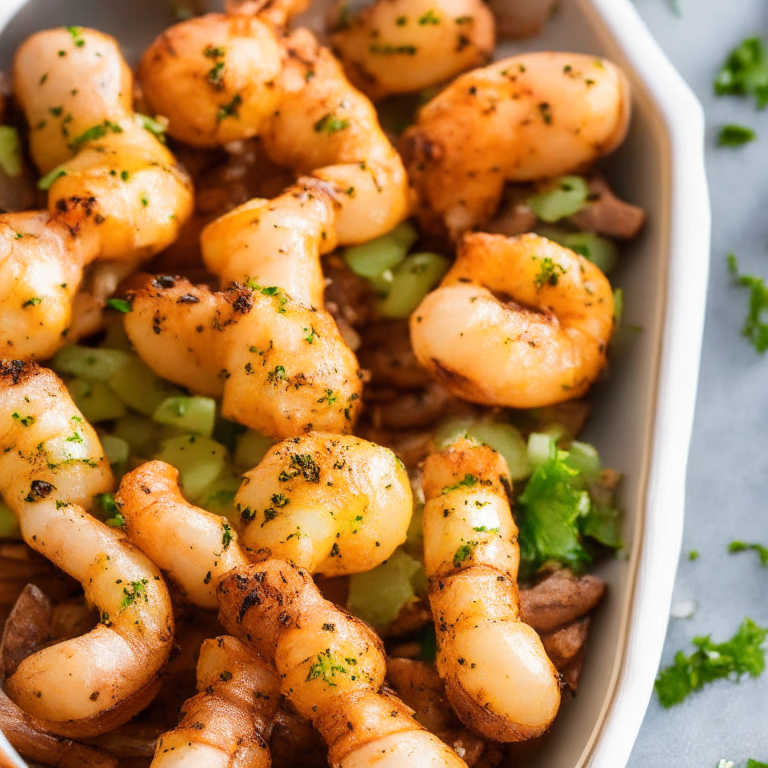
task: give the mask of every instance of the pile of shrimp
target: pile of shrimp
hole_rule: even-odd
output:
[[[106,768],[264,768],[285,766],[480,768],[525,762],[515,745],[545,735],[578,682],[591,616],[606,592],[600,579],[548,565],[523,580],[516,503],[519,478],[502,454],[467,432],[445,442],[436,433],[446,419],[478,421],[524,415],[541,430],[557,422],[560,436],[577,437],[589,414],[588,394],[605,373],[618,312],[613,286],[572,232],[629,240],[642,228],[643,211],[617,198],[594,164],[621,145],[630,124],[631,87],[622,69],[602,57],[558,52],[523,53],[492,62],[499,38],[534,35],[553,12],[553,2],[457,0],[375,0],[356,13],[341,2],[328,17],[326,44],[296,20],[310,0],[228,0],[225,12],[196,15],[161,32],[132,72],[114,38],[85,26],[39,31],[18,47],[0,114],[24,139],[18,167],[0,170],[0,497],[19,525],[0,545],[0,728],[19,753],[36,765]],[[233,513],[223,517],[189,500],[177,468],[145,451],[111,467],[104,423],[88,424],[75,391],[52,370],[71,344],[98,345],[107,334],[117,337],[172,389],[217,400],[217,419],[259,433],[272,446],[235,481]],[[404,231],[446,267],[399,318],[383,311],[376,281],[351,268],[347,253]],[[422,584],[395,617],[375,629],[349,611],[353,578],[393,563],[415,539]],[[567,235],[547,237],[546,216],[531,202],[574,177],[584,185],[584,202],[562,216]],[[433,661],[424,653],[424,637],[435,638]]]

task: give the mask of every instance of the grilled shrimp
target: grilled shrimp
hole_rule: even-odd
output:
[[[236,139],[260,136],[269,159],[302,175],[311,175],[327,183],[335,199],[335,227],[328,227],[329,243],[336,240],[343,245],[366,242],[393,229],[408,214],[412,199],[402,161],[380,128],[374,106],[349,83],[338,61],[306,30],[298,30],[286,39],[278,39],[273,31],[257,17],[211,14],[178,24],[165,32],[147,51],[138,72],[144,94],[153,109],[170,117],[169,134],[197,146],[214,146]]]
[[[486,63],[490,60],[495,45],[494,18],[487,6],[480,0],[379,0],[344,22],[331,36],[331,42],[352,82],[371,98],[380,99],[393,94],[413,92],[444,83],[463,72]]]
[[[60,28],[34,34],[21,45],[14,60],[14,89],[31,127],[30,144],[33,158],[41,172],[47,174],[55,169],[49,193],[49,213],[75,229],[92,228],[99,234],[99,259],[147,258],[170,244],[192,211],[192,192],[188,178],[165,146],[136,122],[131,105],[133,82],[114,38],[86,28]]]
[[[466,765],[451,749],[421,727],[411,716],[411,712],[396,696],[383,689],[386,667],[381,641],[369,627],[322,598],[308,573],[275,559],[232,572],[219,584],[220,621],[230,633],[251,644],[266,658],[274,663],[281,680],[281,692],[295,709],[318,729],[329,747],[329,763],[336,768],[393,768],[409,764],[427,768],[460,768]]]
[[[0,363],[0,472],[2,497],[18,516],[23,538],[28,544],[82,584],[87,600],[97,605],[101,623],[87,635],[50,646],[24,659],[7,681],[8,695],[47,730],[66,736],[92,736],[108,731],[127,721],[151,701],[159,687],[159,673],[167,660],[173,643],[174,627],[170,597],[158,569],[122,535],[89,515],[95,496],[112,489],[113,478],[97,436],[74,405],[62,383],[54,374],[31,363],[7,360]]]
[[[407,472],[391,451],[359,438],[314,433],[306,436],[285,441],[273,447],[256,467],[247,473],[235,500],[242,522],[240,527],[243,543],[252,550],[263,550],[273,556],[288,560],[312,573],[335,576],[367,571],[386,560],[405,539],[414,506]]]
[[[512,57],[461,76],[418,112],[417,122],[402,135],[399,146],[420,201],[418,215],[423,229],[436,236],[447,234],[454,240],[467,230],[483,226],[496,212],[506,182],[526,182],[568,173],[588,165],[617,147],[626,135],[630,112],[629,83],[623,72],[609,61],[581,54],[538,52]]]
[[[146,463],[124,476],[115,500],[124,520],[124,528],[131,541],[149,557],[180,590],[184,596],[197,606],[213,609],[217,606],[215,590],[220,579],[233,568],[249,564],[249,559],[239,544],[237,535],[222,517],[195,507],[185,500],[178,485],[178,470],[160,460]]]
[[[253,649],[233,637],[222,636],[203,642],[197,668],[197,695],[183,704],[179,726],[159,737],[151,768],[270,768],[271,762],[267,739],[280,701],[279,680],[273,668]]]
[[[273,437],[283,438],[315,429],[338,433],[350,431],[360,406],[361,378],[354,355],[339,337],[335,323],[328,313],[298,305],[276,287],[255,288],[235,287],[221,294],[195,287],[182,278],[159,277],[132,295],[132,311],[125,316],[125,329],[143,360],[159,375],[199,394],[221,397],[223,415]]]
[[[462,440],[442,452],[429,456],[424,465],[423,482],[426,502],[423,521],[425,566],[429,581],[429,597],[435,621],[438,644],[437,669],[446,684],[446,694],[463,723],[488,738],[500,741],[519,741],[539,736],[549,728],[557,713],[560,701],[559,677],[535,631],[520,620],[517,581],[519,554],[516,526],[511,514],[505,486],[509,482],[506,461],[489,447]]]
[[[610,284],[598,267],[580,255],[536,235],[513,237],[475,233],[464,236],[454,265],[437,289],[428,295],[410,317],[411,337],[416,358],[437,380],[457,396],[480,404],[521,408],[547,406],[584,395],[605,366],[607,346],[614,326],[614,302]]]
[[[84,269],[96,259],[121,261],[120,269],[132,270],[139,261],[170,245],[192,210],[192,191],[187,177],[161,142],[135,122],[131,104],[132,79],[115,41],[91,29],[51,30],[33,35],[19,49],[14,64],[14,89],[31,126],[30,146],[33,158],[50,183],[48,214],[37,212],[0,215],[0,335],[9,347],[2,352],[20,358],[47,358],[80,331],[92,330],[92,317],[83,325],[73,316]],[[87,304],[90,315],[105,303],[97,296]]]

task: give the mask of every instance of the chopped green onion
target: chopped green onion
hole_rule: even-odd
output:
[[[169,123],[168,119],[164,117],[157,117],[153,118],[144,114],[134,113],[134,120],[138,125],[154,135],[162,142],[165,143],[165,133]]]
[[[392,282],[389,294],[377,303],[377,310],[380,316],[390,318],[404,318],[409,316],[427,295],[442,279],[450,267],[450,261],[445,257],[435,253],[416,253],[408,256],[392,270]]]
[[[588,201],[589,190],[587,181],[583,178],[578,176],[564,176],[555,180],[544,190],[528,198],[527,205],[542,221],[553,223],[572,215],[583,209]]]
[[[418,234],[413,226],[409,222],[404,222],[387,234],[362,245],[352,246],[344,249],[343,256],[345,262],[354,273],[365,278],[377,278],[403,261],[409,250],[418,238]]]
[[[165,399],[154,411],[151,418],[156,422],[178,428],[183,431],[210,437],[213,432],[216,413],[216,402],[213,398],[198,396],[174,396]]]
[[[23,169],[23,154],[21,141],[18,130],[13,126],[0,125],[0,167],[7,176],[16,177],[20,175]]]
[[[131,303],[125,299],[115,298],[109,298],[106,302],[107,307],[115,310],[123,314],[131,312],[132,308]]]

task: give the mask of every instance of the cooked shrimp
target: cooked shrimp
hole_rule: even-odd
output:
[[[14,61],[14,89],[32,129],[30,140],[33,158],[43,174],[58,168],[49,193],[49,213],[75,229],[91,227],[99,234],[99,258],[116,259],[148,257],[168,246],[192,211],[192,192],[186,173],[179,167],[170,152],[150,132],[137,124],[132,111],[132,79],[114,38],[86,28],[60,28],[34,34],[19,48]]]
[[[351,430],[360,407],[361,378],[356,359],[340,338],[334,321],[325,311],[309,309],[291,300],[276,287],[253,288],[235,287],[224,293],[211,293],[179,278],[159,277],[132,295],[132,311],[125,316],[125,329],[141,357],[157,374],[200,394],[223,397],[222,415],[256,429],[266,435],[282,438],[314,430],[342,433]]]
[[[184,704],[178,726],[159,738],[151,768],[269,768],[271,762],[267,739],[280,699],[280,682],[274,670],[256,651],[233,637],[222,636],[203,642],[197,667],[197,686],[199,694]]]
[[[532,408],[550,405],[582,396],[596,380],[605,365],[607,349],[614,323],[614,301],[610,285],[600,269],[585,258],[534,234],[508,238],[499,235],[467,234],[459,247],[457,260],[438,288],[427,296],[410,318],[412,344],[419,362],[455,395],[480,404],[518,408]]]
[[[193,604],[205,608],[215,608],[217,604],[215,590],[221,578],[233,568],[247,565],[250,561],[239,544],[237,535],[222,517],[195,507],[184,499],[178,484],[178,470],[162,461],[153,461],[144,464],[123,477],[115,501],[123,517],[125,530],[131,541],[150,558]]]
[[[159,688],[159,676],[173,645],[174,627],[172,609],[167,589],[158,569],[122,535],[89,515],[95,496],[112,489],[112,475],[96,434],[74,405],[62,382],[52,373],[31,363],[7,360],[0,363],[0,447],[0,491],[6,503],[18,514],[23,539],[32,547],[82,584],[86,599],[97,606],[102,622],[87,635],[50,646],[24,659],[7,681],[8,696],[46,729],[64,736],[94,736],[121,725],[148,704]]]
[[[145,96],[154,109],[170,117],[169,134],[198,146],[215,146],[234,139],[260,136],[269,159],[302,175],[310,175],[328,183],[337,202],[334,228],[327,227],[329,240],[344,245],[366,242],[389,231],[408,215],[412,200],[401,159],[381,130],[375,109],[370,102],[349,83],[338,61],[306,30],[298,30],[285,40],[278,39],[267,23],[239,14],[232,16],[211,14],[176,25],[164,33],[147,51],[138,72]]]
[[[279,105],[281,95],[278,80],[282,67],[282,50],[273,29],[258,18],[245,15],[209,14],[181,22],[164,31],[152,44],[143,57],[137,73],[146,100],[153,113],[165,115],[169,120],[168,132],[173,136],[193,146],[214,146],[259,135]]]
[[[337,768],[392,768],[408,764],[429,768],[447,767],[458,768],[466,765],[453,751],[421,727],[411,716],[411,711],[395,696],[383,689],[386,667],[381,641],[369,627],[322,598],[308,573],[279,560],[269,560],[231,573],[219,584],[220,620],[229,632],[252,645],[275,666],[281,679],[281,692],[295,709],[318,729],[329,747],[329,763]]]
[[[518,534],[507,499],[508,472],[505,460],[490,448],[463,439],[442,452],[430,455],[424,464],[423,483],[426,502],[423,521],[425,566],[429,582],[429,597],[435,621],[438,645],[437,668],[446,685],[447,696],[463,723],[487,738],[499,741],[519,741],[539,736],[551,726],[560,705],[559,677],[534,630],[520,620],[517,581],[519,558]]]
[[[4,353],[21,358],[47,358],[68,341],[92,329],[105,299],[95,296],[77,307],[78,319],[73,316],[84,269],[97,258],[122,262],[118,269],[132,270],[140,259],[147,258],[171,243],[192,211],[192,192],[188,178],[158,139],[135,123],[131,105],[132,80],[114,39],[90,29],[52,30],[33,35],[19,49],[14,64],[14,89],[31,126],[31,152],[40,170],[49,173],[48,215],[38,212],[0,215],[0,336],[8,343]]]
[[[331,36],[331,42],[352,82],[371,98],[380,99],[393,94],[413,92],[444,83],[463,72],[487,63],[491,58],[495,44],[494,18],[482,0],[378,0],[341,25]]]
[[[287,440],[273,447],[256,467],[247,473],[235,500],[242,522],[240,527],[243,543],[252,550],[261,550],[311,571],[328,576],[340,576],[369,570],[387,559],[405,540],[413,509],[413,501],[407,472],[391,451],[359,438],[314,433],[308,436]]]
[[[201,234],[202,255],[207,267],[220,278],[222,285],[227,286],[233,282],[255,283],[261,286],[276,286],[292,299],[308,307],[323,308],[324,280],[319,256],[336,248],[334,221],[335,209],[334,198],[327,185],[312,179],[305,179],[272,200],[254,199],[222,216],[207,226]]]
[[[523,182],[561,175],[584,167],[618,147],[626,133],[630,112],[629,83],[623,72],[609,61],[581,54],[541,52],[520,55],[462,75],[418,112],[417,122],[404,133],[399,144],[411,179],[420,197],[418,214],[423,229],[434,235],[448,234],[455,239],[467,230],[482,226],[497,210],[506,182]]]

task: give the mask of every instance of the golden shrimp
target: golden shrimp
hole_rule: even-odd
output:
[[[335,203],[335,223],[326,229],[330,241],[345,245],[365,242],[388,232],[408,215],[412,200],[401,158],[383,133],[374,107],[347,79],[339,62],[306,30],[298,30],[286,39],[278,38],[269,25],[240,13],[228,16],[212,14],[178,24],[165,32],[147,51],[138,72],[147,102],[156,110],[170,117],[169,134],[197,146],[216,146],[231,140],[259,136],[269,159],[302,175],[310,175],[327,183]]]
[[[405,540],[413,509],[413,502],[408,476],[403,466],[390,450],[355,437],[314,433],[306,436],[287,440],[273,447],[256,467],[247,473],[235,500],[241,519],[240,530],[243,543],[252,550],[290,561],[314,574],[338,576],[367,571],[386,560]]]
[[[614,300],[610,285],[598,267],[580,255],[536,235],[513,237],[475,233],[465,236],[459,247],[456,262],[437,289],[428,295],[412,314],[410,322],[412,345],[419,362],[442,384],[457,396],[484,405],[524,408],[547,406],[582,396],[596,380],[605,365],[607,349],[614,324]]]
[[[411,179],[420,197],[418,215],[423,229],[433,235],[448,235],[455,240],[466,230],[481,227],[496,213],[506,182],[524,182],[562,175],[583,168],[619,146],[626,134],[630,113],[629,83],[622,70],[607,60],[580,54],[541,52],[520,55],[462,75],[419,111],[417,122],[402,135],[399,146]]]
[[[519,554],[516,526],[510,511],[505,486],[509,479],[506,461],[489,447],[462,440],[445,450],[427,458],[422,477],[426,502],[423,521],[425,566],[429,581],[429,597],[435,621],[438,645],[437,670],[445,682],[448,699],[464,724],[489,739],[508,742],[529,739],[543,734],[555,719],[560,703],[559,677],[535,631],[520,620],[517,581]]]
[[[26,658],[5,683],[11,699],[49,731],[66,736],[91,736],[106,732],[126,722],[149,703],[160,686],[159,675],[173,646],[174,624],[169,594],[158,569],[122,535],[88,514],[96,495],[112,490],[113,478],[96,433],[77,410],[62,383],[54,374],[31,363],[7,360],[0,362],[0,447],[1,496],[18,516],[24,541],[82,584],[86,599],[98,607],[101,623],[86,635],[52,645]]]
[[[323,599],[309,575],[283,561],[273,559],[229,573],[219,585],[220,621],[229,632],[252,645],[275,666],[281,679],[281,691],[293,708],[313,723],[329,746],[329,764],[337,768],[393,768],[409,764],[427,768],[465,768],[466,764],[447,746],[420,726],[411,715],[411,711],[393,694],[383,689],[386,667],[382,644],[370,627]]]
[[[197,695],[184,703],[179,725],[159,738],[151,768],[254,768],[270,768],[271,762],[267,739],[280,701],[279,680],[272,666],[250,647],[233,637],[221,636],[203,642],[197,667]]]
[[[160,277],[132,295],[132,311],[125,315],[125,329],[143,360],[159,375],[203,395],[222,397],[222,415],[273,437],[283,438],[314,430],[341,433],[351,431],[361,404],[361,375],[353,354],[340,338],[335,323],[328,313],[297,304],[276,287],[250,288],[239,286],[219,294],[195,287],[183,278]]]
[[[212,609],[218,606],[215,591],[221,578],[234,568],[248,565],[250,560],[239,544],[237,534],[222,517],[195,507],[184,499],[178,484],[178,470],[162,461],[150,461],[124,476],[114,500],[124,520],[124,528],[131,542],[144,552],[180,590],[185,597],[197,606]]]
[[[492,56],[495,43],[494,18],[487,6],[480,0],[379,0],[345,21],[331,36],[331,42],[352,82],[371,98],[380,99],[393,94],[414,92],[444,83],[463,72],[487,63]]]
[[[190,181],[158,139],[136,123],[131,107],[132,79],[114,39],[90,29],[51,30],[33,35],[19,48],[14,63],[14,88],[31,128],[31,155],[49,183],[48,214],[36,212],[0,215],[0,336],[8,347],[2,352],[20,358],[47,358],[78,334],[93,331],[94,315],[104,304],[104,297],[90,297],[87,322],[79,322],[78,292],[85,268],[96,259],[121,261],[117,272],[122,274],[135,268],[136,264],[172,243],[193,208]]]

